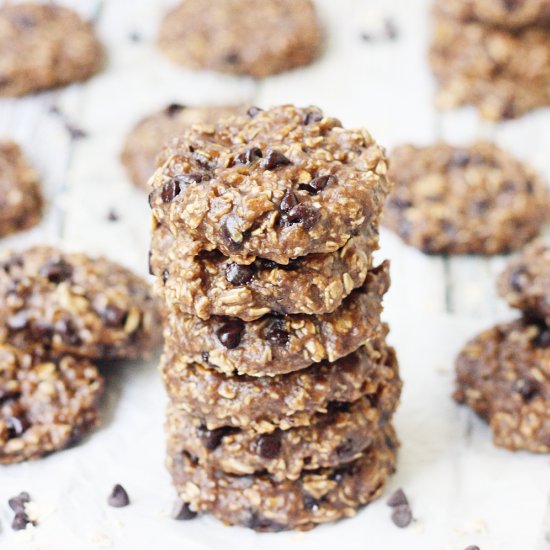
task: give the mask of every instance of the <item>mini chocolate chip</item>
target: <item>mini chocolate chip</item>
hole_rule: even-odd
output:
[[[164,284],[168,281],[169,277],[169,271],[166,269],[165,268],[162,272],[162,280]]]
[[[307,493],[305,496],[304,494],[303,500],[304,508],[308,510],[317,511],[319,508],[319,501]]]
[[[247,115],[251,117],[251,118],[255,117],[258,113],[263,111],[264,110],[256,106],[251,106],[247,111]]]
[[[109,304],[100,312],[100,316],[107,326],[114,327],[118,327],[124,324],[127,317],[127,311],[113,304]]]
[[[172,513],[172,518],[176,520],[189,520],[193,519],[197,516],[197,512],[192,511],[189,504],[178,500],[174,505]]]
[[[22,415],[18,416],[10,416],[5,419],[6,424],[8,433],[8,439],[13,439],[22,436],[26,430],[30,428],[31,424],[26,417],[27,416]]]
[[[265,338],[268,343],[274,345],[279,346],[283,346],[287,344],[289,340],[290,335],[287,331],[283,329],[284,325],[284,319],[273,319],[267,326],[265,332]]]
[[[285,213],[290,211],[293,208],[299,204],[299,202],[295,194],[292,190],[286,190],[283,196],[279,207],[281,211]]]
[[[510,284],[513,290],[517,292],[521,291],[523,287],[522,280],[524,275],[527,275],[528,271],[527,266],[521,265],[512,270],[509,277]]]
[[[205,426],[201,426],[197,428],[198,435],[204,447],[209,451],[213,451],[218,448],[221,443],[223,438],[231,433],[233,429],[229,427],[222,427],[212,430],[208,430]]]
[[[389,40],[393,41],[397,39],[399,34],[397,27],[395,23],[392,19],[386,19],[385,24],[385,32],[386,36]]]
[[[469,545],[469,546],[464,549],[466,550],[480,550],[480,547],[476,545]]]
[[[155,274],[153,269],[152,262],[152,257],[153,253],[152,250],[149,250],[148,253],[148,272],[150,275],[154,275]]]
[[[11,526],[14,531],[24,530],[30,524],[35,525],[35,522],[31,521],[29,517],[26,512],[22,511],[17,511],[11,525]]]
[[[127,506],[130,504],[130,500],[128,494],[121,484],[116,484],[113,488],[111,493],[108,498],[108,503],[110,506],[118,508]]]
[[[120,218],[119,214],[118,213],[115,209],[110,209],[107,215],[107,220],[111,222],[115,222],[119,220]]]
[[[360,34],[360,39],[365,42],[372,42],[374,39],[375,38],[372,33],[366,31],[362,31]]]
[[[322,176],[319,176],[311,180],[310,182],[300,185],[300,189],[306,190],[312,195],[316,194],[320,192],[328,185],[337,183],[337,178],[332,175],[326,175]]]
[[[216,334],[221,344],[228,349],[234,349],[239,345],[244,327],[243,321],[239,319],[230,319],[221,325],[216,332]]]
[[[262,160],[261,165],[265,169],[270,171],[275,169],[279,167],[291,164],[291,161],[283,154],[279,151],[271,149],[267,153],[266,157]]]
[[[73,267],[69,263],[62,259],[49,263],[41,267],[39,271],[40,275],[48,279],[49,282],[56,284],[58,284],[70,278],[73,274]]]
[[[7,320],[7,325],[9,329],[17,331],[17,330],[21,330],[25,329],[28,325],[29,319],[28,313],[24,310],[18,312],[11,316]]]
[[[280,431],[276,431],[268,434],[263,434],[258,438],[257,443],[257,451],[258,455],[265,459],[272,459],[276,458],[279,454],[281,450],[281,436]]]
[[[25,512],[25,504],[30,502],[31,500],[29,493],[24,491],[18,495],[9,499],[8,502],[9,507],[15,512]]]
[[[176,179],[171,179],[163,185],[161,193],[161,198],[164,203],[168,203],[172,201],[176,196],[178,196],[181,191],[180,182]]]
[[[216,166],[216,161],[210,158],[199,152],[193,154],[196,161],[200,167],[206,170],[213,170]],[[202,178],[198,181],[193,183],[198,183],[207,179],[210,179],[210,177],[204,174],[198,174]]]
[[[409,505],[408,500],[403,490],[399,488],[389,497],[387,501],[387,506],[394,507],[402,505]]]
[[[244,152],[239,154],[236,158],[237,162],[242,165],[247,165],[252,163],[258,158],[262,158],[262,151],[257,147],[253,147],[248,149]]]
[[[129,38],[131,42],[137,43],[141,42],[143,38],[142,38],[141,34],[136,31],[134,31],[129,34]]]
[[[354,441],[348,438],[345,442],[339,445],[336,449],[336,453],[339,459],[343,460],[347,460],[352,457],[355,453],[355,448]]]
[[[410,508],[407,504],[395,506],[391,515],[391,519],[396,526],[400,528],[404,528],[408,526],[412,521],[412,513]]]
[[[308,125],[311,123],[319,122],[323,119],[323,115],[322,114],[317,112],[312,111],[307,113],[303,116],[303,121],[304,125]]]
[[[89,134],[84,130],[78,127],[67,122],[66,121],[65,126],[65,127],[69,134],[71,138],[72,139],[76,140],[86,138]]]
[[[290,225],[299,224],[306,230],[311,229],[319,219],[319,211],[316,209],[303,204],[298,204],[287,213],[284,220]]]
[[[255,273],[254,266],[250,265],[242,265],[234,263],[230,263],[226,269],[226,278],[229,283],[236,286],[244,285],[251,281]]]
[[[178,113],[185,109],[185,106],[177,103],[172,103],[167,106],[165,110],[166,114],[170,117],[173,117]]]

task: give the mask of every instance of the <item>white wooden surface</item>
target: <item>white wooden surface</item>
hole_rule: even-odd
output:
[[[398,471],[389,488],[403,487],[410,497],[417,522],[403,531],[391,524],[389,510],[382,499],[360,512],[356,518],[301,534],[258,535],[238,528],[225,528],[209,516],[190,522],[176,522],[167,517],[174,495],[163,467],[163,408],[166,401],[154,363],[122,365],[109,371],[103,426],[80,446],[37,462],[0,469],[0,550],[36,549],[49,550],[112,548],[119,550],[163,549],[276,548],[323,550],[339,546],[351,549],[461,550],[471,543],[490,549],[537,550],[549,547],[549,458],[494,449],[487,427],[451,400],[453,359],[466,339],[493,322],[514,316],[495,296],[494,279],[506,259],[456,258],[448,260],[426,256],[401,244],[395,236],[384,233],[381,257],[392,258],[393,285],[386,302],[386,319],[392,324],[392,341],[398,349],[405,387],[396,422],[402,445]],[[193,73],[169,64],[155,49],[153,43],[161,13],[173,2],[165,0],[64,0],[95,21],[109,54],[106,69],[87,84],[17,100],[0,100],[0,137],[15,137],[41,173],[50,205],[42,226],[23,235],[2,240],[2,248],[46,241],[111,257],[145,274],[149,225],[146,197],[130,185],[117,158],[125,133],[138,118],[172,100],[187,104],[247,102],[265,106],[278,103],[317,104],[349,126],[366,126],[388,148],[406,140],[426,144],[439,137],[461,144],[480,136],[491,137],[550,177],[550,109],[538,111],[519,120],[497,125],[481,124],[471,108],[440,116],[432,108],[433,83],[427,67],[428,0],[317,0],[328,42],[323,57],[311,67],[257,82],[213,74]],[[42,520],[37,528],[14,534],[9,527],[11,516],[5,500],[22,489],[31,492]],[[396,41],[361,42],[360,32],[383,33],[385,17],[394,19],[400,34]],[[105,497],[117,481],[129,491],[133,505],[124,509],[108,508]],[[88,132],[85,139],[71,140],[63,120]],[[112,208],[121,216],[119,222],[108,222],[107,215]],[[138,33],[143,41],[132,42],[131,33]],[[63,116],[49,112],[54,104]]]

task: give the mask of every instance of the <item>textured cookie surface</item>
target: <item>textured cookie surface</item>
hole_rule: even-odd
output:
[[[270,314],[248,324],[236,318],[216,317],[203,321],[194,316],[174,311],[167,312],[167,326],[165,331],[166,345],[169,352],[177,352],[187,355],[190,361],[201,362],[228,374],[248,374],[254,376],[277,375],[301,369],[325,359],[332,361],[351,353],[378,334],[383,296],[389,287],[389,264],[385,262],[369,272],[364,285],[350,294],[338,309],[331,313],[316,316],[302,315],[276,316]]]
[[[516,32],[512,32],[475,22],[462,23],[443,15],[436,9],[434,27],[434,34],[430,52],[430,64],[439,83],[439,90],[436,97],[436,104],[439,108],[448,109],[471,103],[477,107],[482,118],[493,120],[515,118],[533,109],[550,104],[550,34],[547,28],[531,26]]]
[[[17,231],[27,229],[35,225],[40,221],[42,210],[43,201],[37,174],[27,163],[23,156],[19,147],[14,142],[0,142],[0,237]]]
[[[306,471],[296,480],[277,481],[267,474],[240,476],[226,474],[220,471],[214,472],[198,467],[193,456],[176,447],[169,446],[167,464],[175,486],[183,501],[189,503],[192,509],[211,513],[226,523],[245,526],[258,531],[279,531],[289,529],[308,530],[319,524],[355,515],[356,509],[379,497],[389,477],[395,470],[397,439],[391,426],[387,426],[378,436],[372,446],[358,459],[339,468]]]
[[[50,247],[38,246],[22,252],[5,252],[0,255],[0,341],[6,341],[23,348],[39,343],[57,353],[67,353],[94,359],[122,359],[139,357],[149,352],[160,340],[160,316],[146,282],[121,266],[102,258],[93,259],[81,254],[68,254]]]
[[[248,115],[225,120],[213,129],[197,127],[182,134],[165,153],[165,162],[156,172],[151,182],[153,189],[149,200],[156,219],[167,226],[174,235],[184,232],[208,249],[216,249],[240,263],[248,263],[257,256],[283,264],[294,258],[308,254],[334,252],[367,225],[376,223],[390,187],[386,176],[387,166],[384,152],[365,130],[345,130],[336,119],[324,117],[321,111],[314,107],[302,109],[287,105],[263,111],[251,107]]]
[[[97,403],[103,388],[103,380],[95,366],[87,361],[67,356],[52,358],[41,347],[36,347],[33,353],[24,352],[3,343],[0,347],[0,464],[9,464],[37,458],[75,443],[98,422]]]
[[[148,181],[155,171],[156,165],[155,159],[165,144],[169,143],[171,139],[179,135],[182,130],[197,124],[212,125],[222,118],[242,112],[244,108],[215,106],[205,107],[188,107],[178,104],[171,104],[162,110],[146,117],[135,126],[127,137],[121,154],[121,158],[130,178],[135,185],[143,189],[148,189]]]
[[[73,82],[84,80],[99,70],[102,60],[102,48],[97,39],[91,26],[83,21],[74,11],[52,4],[23,3],[19,4],[8,3],[0,8],[0,96],[19,96],[33,92],[60,86]]]
[[[498,325],[482,333],[467,344],[457,359],[457,389],[454,396],[457,401],[466,404],[490,424],[495,444],[512,450],[523,449],[534,452],[550,452],[550,333],[546,326],[519,321],[510,324]]]
[[[385,208],[384,223],[398,234],[406,242],[428,253],[466,254],[496,254],[515,250],[537,235],[543,223],[548,219],[549,202],[547,185],[533,171],[490,143],[480,142],[466,148],[458,148],[442,143],[423,148],[407,145],[397,148],[393,153],[390,174],[395,186]]]
[[[172,61],[196,69],[207,69],[228,73],[249,75],[259,78],[310,63],[317,55],[320,39],[320,31],[314,6],[310,0],[184,0],[166,15],[162,24],[159,39],[159,47]]]
[[[215,250],[194,256],[184,253],[188,248],[183,235],[176,240],[164,225],[158,225],[153,231],[151,250],[151,270],[157,276],[155,287],[157,292],[169,306],[204,319],[216,315],[237,317],[245,321],[251,321],[269,313],[286,314],[320,314],[333,312],[353,290],[362,285],[372,264],[372,252],[378,248],[378,231],[370,227],[353,237],[340,249],[332,253],[308,255],[291,261],[288,265],[280,265],[268,260],[257,259],[249,265],[239,265]]]

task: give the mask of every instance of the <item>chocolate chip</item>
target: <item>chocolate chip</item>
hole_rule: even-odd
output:
[[[311,229],[319,219],[319,211],[312,207],[302,204],[298,204],[289,211],[285,216],[285,222],[290,225],[300,224],[305,230]]]
[[[180,104],[174,103],[172,103],[167,106],[165,110],[166,114],[170,117],[173,117],[178,113],[185,109],[185,106]]]
[[[169,278],[169,271],[166,269],[165,268],[162,272],[162,280],[165,285],[168,280]]]
[[[254,266],[250,265],[242,265],[234,263],[230,263],[226,269],[226,278],[229,283],[236,286],[244,285],[251,281],[255,273]]]
[[[143,39],[141,35],[141,34],[136,31],[134,31],[129,34],[129,38],[131,42],[138,43],[142,41]]]
[[[189,520],[193,519],[197,516],[197,512],[192,511],[189,504],[181,501],[177,501],[174,505],[172,513],[172,518],[176,520]]]
[[[355,453],[355,448],[353,440],[348,438],[345,442],[339,445],[336,449],[336,453],[339,459],[343,460],[347,460],[352,457]]]
[[[306,190],[313,195],[317,194],[323,190],[327,185],[337,183],[337,178],[332,175],[326,175],[322,176],[319,176],[311,180],[310,182],[300,185],[300,189]]]
[[[464,549],[466,550],[480,550],[480,547],[476,545],[469,545],[469,546]]]
[[[255,117],[258,113],[263,111],[264,110],[256,106],[251,106],[247,111],[247,115],[251,117],[251,118]]]
[[[76,140],[81,139],[88,137],[88,133],[84,130],[78,127],[67,122],[66,121],[65,126],[65,127],[69,134],[71,138],[72,139]]]
[[[232,216],[228,216],[222,226],[221,230],[221,234],[224,240],[225,240],[230,251],[236,251],[240,250],[243,246],[244,242],[244,235],[239,229],[238,224],[238,220]]]
[[[404,528],[408,526],[412,521],[412,513],[410,507],[407,505],[399,505],[394,507],[391,517],[392,521],[397,527]]]
[[[279,431],[277,431],[267,434],[263,434],[258,438],[257,443],[257,451],[258,455],[265,459],[272,459],[276,458],[279,454],[281,450],[281,435]]]
[[[105,322],[107,326],[114,327],[118,327],[124,324],[127,317],[127,311],[113,304],[108,304],[100,313],[101,318]]]
[[[110,506],[118,508],[127,506],[130,504],[130,500],[128,494],[121,484],[116,484],[108,498],[108,503]]]
[[[236,158],[236,162],[242,165],[247,165],[252,163],[258,158],[262,158],[262,150],[256,147],[248,148],[245,152],[239,154]]]
[[[194,154],[194,158],[201,168],[208,170],[213,170],[216,166],[216,161],[205,155],[199,152]],[[211,178],[205,176],[207,175],[202,174],[200,181],[203,181]],[[197,183],[199,182],[194,182]]]
[[[180,184],[178,180],[173,178],[164,184],[161,193],[161,198],[164,203],[168,203],[172,201],[176,196],[178,196],[181,191]]]
[[[328,414],[346,413],[350,412],[351,404],[347,402],[332,401],[328,404],[327,411]]]
[[[295,194],[292,190],[286,190],[283,196],[279,207],[282,212],[286,213],[299,204],[299,202]]]
[[[397,27],[395,23],[392,19],[386,19],[385,24],[385,32],[386,36],[389,40],[393,41],[397,39],[399,34]]]
[[[232,428],[226,427],[221,427],[213,430],[209,430],[204,426],[200,426],[197,430],[200,439],[204,447],[209,451],[213,451],[218,448],[221,443],[223,438],[228,435],[234,431]]]
[[[107,215],[107,220],[111,222],[115,222],[119,220],[121,218],[120,217],[117,211],[113,209],[110,209]]]
[[[303,118],[303,121],[304,125],[309,125],[309,124],[321,121],[323,119],[323,115],[320,113],[313,111],[306,113]]]
[[[404,505],[409,505],[408,500],[403,490],[399,488],[388,498],[387,503],[388,506],[393,507]]]
[[[30,496],[28,492],[24,491],[18,495],[9,499],[8,502],[9,507],[15,512],[25,512],[25,504],[29,503],[31,500]]]
[[[63,259],[49,263],[41,267],[39,271],[40,275],[48,279],[49,282],[56,284],[58,284],[70,278],[73,274],[73,267]]]
[[[234,349],[239,345],[244,327],[243,321],[239,319],[232,319],[223,323],[216,332],[216,334],[221,344],[228,349]]]
[[[17,511],[11,525],[12,529],[15,531],[24,530],[30,524],[35,525],[35,522],[31,521],[29,517],[26,512]]]
[[[522,280],[524,275],[527,275],[528,271],[526,266],[521,265],[513,269],[510,274],[509,278],[510,284],[513,290],[517,292],[521,291],[523,287]]]
[[[261,164],[262,168],[270,171],[282,166],[291,164],[291,161],[285,155],[280,152],[276,150],[270,149],[267,153],[266,157],[262,160]]]
[[[8,433],[8,439],[12,439],[17,438],[22,436],[26,430],[30,428],[31,424],[26,417],[27,416],[22,415],[18,416],[10,416],[5,419],[6,424]]]
[[[271,321],[267,326],[265,332],[265,338],[268,343],[272,345],[281,346],[285,346],[289,341],[290,336],[288,332],[283,329],[284,325],[284,320],[276,318]]]
[[[316,511],[319,509],[319,500],[318,500],[310,495],[306,494],[303,499],[303,504],[305,509],[309,510]]]

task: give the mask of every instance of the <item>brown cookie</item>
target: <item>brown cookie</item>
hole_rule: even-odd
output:
[[[167,312],[167,324],[165,332],[166,350],[186,355],[189,361],[202,362],[227,374],[247,374],[253,376],[272,376],[298,370],[326,359],[332,362],[354,351],[378,333],[382,308],[382,298],[389,286],[389,263],[385,262],[369,272],[363,287],[353,291],[333,313],[316,316],[299,314],[283,317],[268,315],[246,324],[238,318],[213,317],[205,321],[191,315],[171,310]]]
[[[376,223],[390,187],[386,174],[387,166],[384,152],[365,130],[344,130],[338,120],[325,117],[318,108],[301,109],[287,105],[264,111],[253,108],[249,110],[249,115],[225,120],[213,129],[197,127],[183,133],[163,155],[166,160],[151,180],[150,204],[157,220],[166,225],[175,236],[185,233],[208,249],[215,249],[241,263],[248,263],[258,256],[285,265],[290,259],[309,254],[334,252],[365,227]]]
[[[257,259],[250,264],[237,264],[216,250],[200,253],[195,256],[184,253],[188,248],[185,235],[176,240],[165,226],[159,224],[153,231],[151,250],[151,272],[157,276],[155,286],[157,293],[169,306],[206,320],[214,315],[237,317],[245,321],[253,321],[269,313],[286,314],[321,314],[333,312],[353,290],[362,285],[372,264],[372,253],[378,246],[378,229],[370,227],[348,241],[343,248],[331,253],[309,255],[291,261],[286,265],[277,264],[269,260]]]
[[[519,320],[508,324],[498,325],[484,332],[469,342],[460,354],[456,362],[457,376],[457,389],[453,397],[458,401],[467,405],[490,424],[495,445],[512,450],[523,449],[534,452],[550,452],[550,332],[546,326]]]
[[[315,413],[324,413],[337,404],[355,401],[363,396],[368,396],[374,402],[383,394],[393,391],[399,393],[400,385],[398,365],[394,349],[388,346],[384,340],[387,327],[383,325],[383,332],[351,354],[331,363],[324,361],[301,370],[274,377],[227,376],[215,370],[196,363],[187,363],[181,354],[165,352],[161,361],[161,371],[169,397],[175,406],[202,419],[206,427],[211,430],[227,426],[253,429],[259,432],[269,432],[278,427],[284,430],[294,427],[309,425]]]
[[[296,480],[277,481],[267,474],[240,476],[204,469],[197,465],[196,459],[177,446],[169,445],[167,464],[177,490],[183,501],[190,504],[192,510],[211,513],[225,523],[244,526],[259,531],[280,531],[289,529],[308,530],[321,523],[355,515],[358,508],[377,498],[381,493],[389,477],[395,470],[397,439],[392,427],[388,425],[378,435],[375,441],[361,457],[352,462],[337,468],[306,471]]]
[[[103,379],[93,364],[70,356],[51,357],[43,348],[36,347],[33,353],[24,352],[9,345],[0,344],[0,464],[8,464],[36,458],[64,448],[76,442],[98,423],[98,400],[103,389]]]
[[[67,353],[92,359],[122,359],[139,357],[151,351],[160,341],[160,316],[147,282],[120,266],[103,258],[90,258],[82,254],[70,254],[45,246],[37,246],[22,252],[3,252],[0,256],[0,341],[9,342],[21,348],[32,347],[38,343],[60,354]]]
[[[186,107],[179,104],[170,104],[165,108],[142,119],[132,130],[126,138],[121,155],[121,160],[130,178],[135,185],[148,191],[148,181],[156,169],[156,164],[155,160],[163,145],[168,143],[183,130],[198,124],[203,125],[212,125],[222,118],[244,112],[244,108],[235,106]]]
[[[548,187],[529,167],[519,162],[491,143],[479,142],[469,147],[459,148],[442,143],[423,148],[407,145],[398,148],[393,152],[390,176],[396,185],[386,204],[384,224],[396,232],[407,243],[427,253],[446,254],[495,254],[508,252],[519,248],[538,234],[543,223],[548,219],[549,205]]]
[[[7,3],[0,7],[0,96],[21,96],[29,93],[65,85],[72,82],[85,80],[99,70],[102,62],[102,48],[95,35],[91,25],[85,22],[72,10],[53,4],[23,3]]]
[[[537,241],[529,246],[520,257],[513,260],[499,278],[498,283],[498,289],[501,296],[506,299],[510,306],[522,310],[531,317],[543,319],[550,325],[550,247],[542,241]]]
[[[207,69],[231,74],[248,75],[259,78],[311,63],[318,54],[321,33],[314,6],[310,0],[184,0],[164,16],[157,44],[168,58],[175,62],[194,69]]]
[[[32,227],[39,223],[42,213],[43,201],[37,173],[27,164],[18,145],[10,141],[0,143],[0,237]]]

